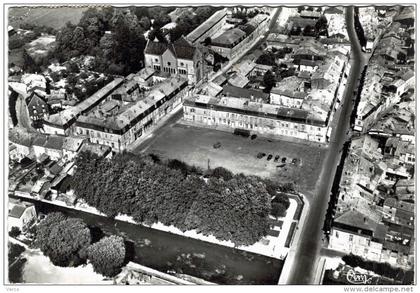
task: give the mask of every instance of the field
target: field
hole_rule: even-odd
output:
[[[36,25],[43,25],[57,29],[62,28],[68,21],[76,25],[79,21],[83,12],[89,8],[85,7],[58,7],[54,8],[42,7],[29,7],[10,7],[8,10],[9,24],[17,28],[20,24],[24,23],[28,23]]]
[[[133,152],[142,152],[158,154],[161,158],[175,158],[183,161],[191,165],[195,165],[205,169],[221,166],[226,168],[235,173],[241,173],[269,178],[282,182],[295,182],[300,191],[311,194],[315,186],[320,173],[319,167],[324,157],[326,149],[317,146],[287,141],[272,140],[258,137],[254,140],[234,135],[230,133],[209,129],[175,124],[158,135],[150,146],[143,150],[141,146]],[[257,158],[258,153],[265,153],[264,158]],[[214,148],[215,143],[220,143],[220,148]],[[267,160],[271,153],[272,158]],[[275,162],[276,156],[280,158]]]

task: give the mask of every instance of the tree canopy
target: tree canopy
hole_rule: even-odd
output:
[[[99,241],[91,245],[87,250],[88,258],[92,264],[95,272],[99,273],[107,277],[112,277],[118,274],[124,262],[125,258],[125,246],[123,238],[115,235],[111,235],[111,236],[103,238]]]
[[[206,235],[212,235],[221,240],[230,240],[238,245],[246,245],[255,243],[268,232],[271,197],[263,180],[255,176],[246,176],[242,174],[236,174],[226,179],[213,177],[206,180],[199,175],[191,172],[192,168],[188,168],[190,173],[186,176],[185,166],[174,160],[170,164],[173,169],[163,163],[154,162],[150,158],[140,157],[129,154],[118,154],[110,160],[98,157],[89,153],[81,153],[76,160],[76,170],[74,176],[74,185],[76,196],[109,216],[113,217],[121,213],[133,216],[135,221],[148,224],[160,222],[166,225],[173,225],[184,231],[193,229]]]
[[[43,220],[40,223],[37,230],[36,244],[46,256],[48,256],[53,264],[59,266],[76,266],[82,263],[86,258],[86,250],[91,242],[90,230],[81,219],[73,218],[68,218],[60,213],[51,213]]]

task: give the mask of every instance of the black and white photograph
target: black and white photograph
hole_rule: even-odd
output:
[[[416,292],[417,281],[416,116],[417,7],[415,3],[290,3],[257,1],[244,3],[220,2],[211,3],[151,2],[113,3],[55,3],[20,2],[3,4],[3,120],[3,289],[7,292],[107,291],[126,290],[174,290],[167,285],[184,285],[178,292],[198,284],[206,291],[263,290],[286,292]],[[237,285],[269,285],[261,287]]]

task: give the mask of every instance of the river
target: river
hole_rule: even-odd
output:
[[[185,237],[105,217],[34,200],[24,199],[27,201],[34,202],[38,213],[47,213],[55,211],[61,212],[70,217],[82,218],[90,227],[97,227],[106,234],[122,235],[129,244],[128,250],[132,253],[133,261],[163,272],[170,270],[191,275],[219,284],[236,284],[240,285],[257,284],[277,284],[283,265],[283,261],[206,242]]]

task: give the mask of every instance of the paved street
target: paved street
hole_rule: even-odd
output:
[[[366,58],[362,55],[359,43],[354,28],[354,13],[353,9],[346,9],[346,19],[347,27],[352,47],[352,51],[351,62],[352,66],[345,93],[344,100],[340,115],[338,121],[338,127],[332,131],[332,138],[327,155],[323,163],[320,178],[317,186],[315,190],[315,196],[310,208],[304,228],[301,237],[298,242],[294,256],[288,257],[294,257],[287,284],[313,284],[320,253],[321,245],[322,228],[329,198],[330,192],[336,169],[338,163],[341,155],[341,150],[345,141],[347,131],[349,127],[350,116],[354,106],[352,101],[353,95],[353,91],[357,88],[359,79],[364,66],[367,62]]]
[[[130,144],[129,150],[135,153],[139,153],[143,152],[149,148],[149,146],[153,144],[155,140],[159,137],[165,132],[166,132],[171,125],[175,124],[178,120],[182,118],[183,114],[182,106],[181,108],[180,106],[179,110],[174,113],[169,114],[169,118],[162,122],[157,125],[155,130],[148,134],[144,137],[137,140],[131,145]]]

